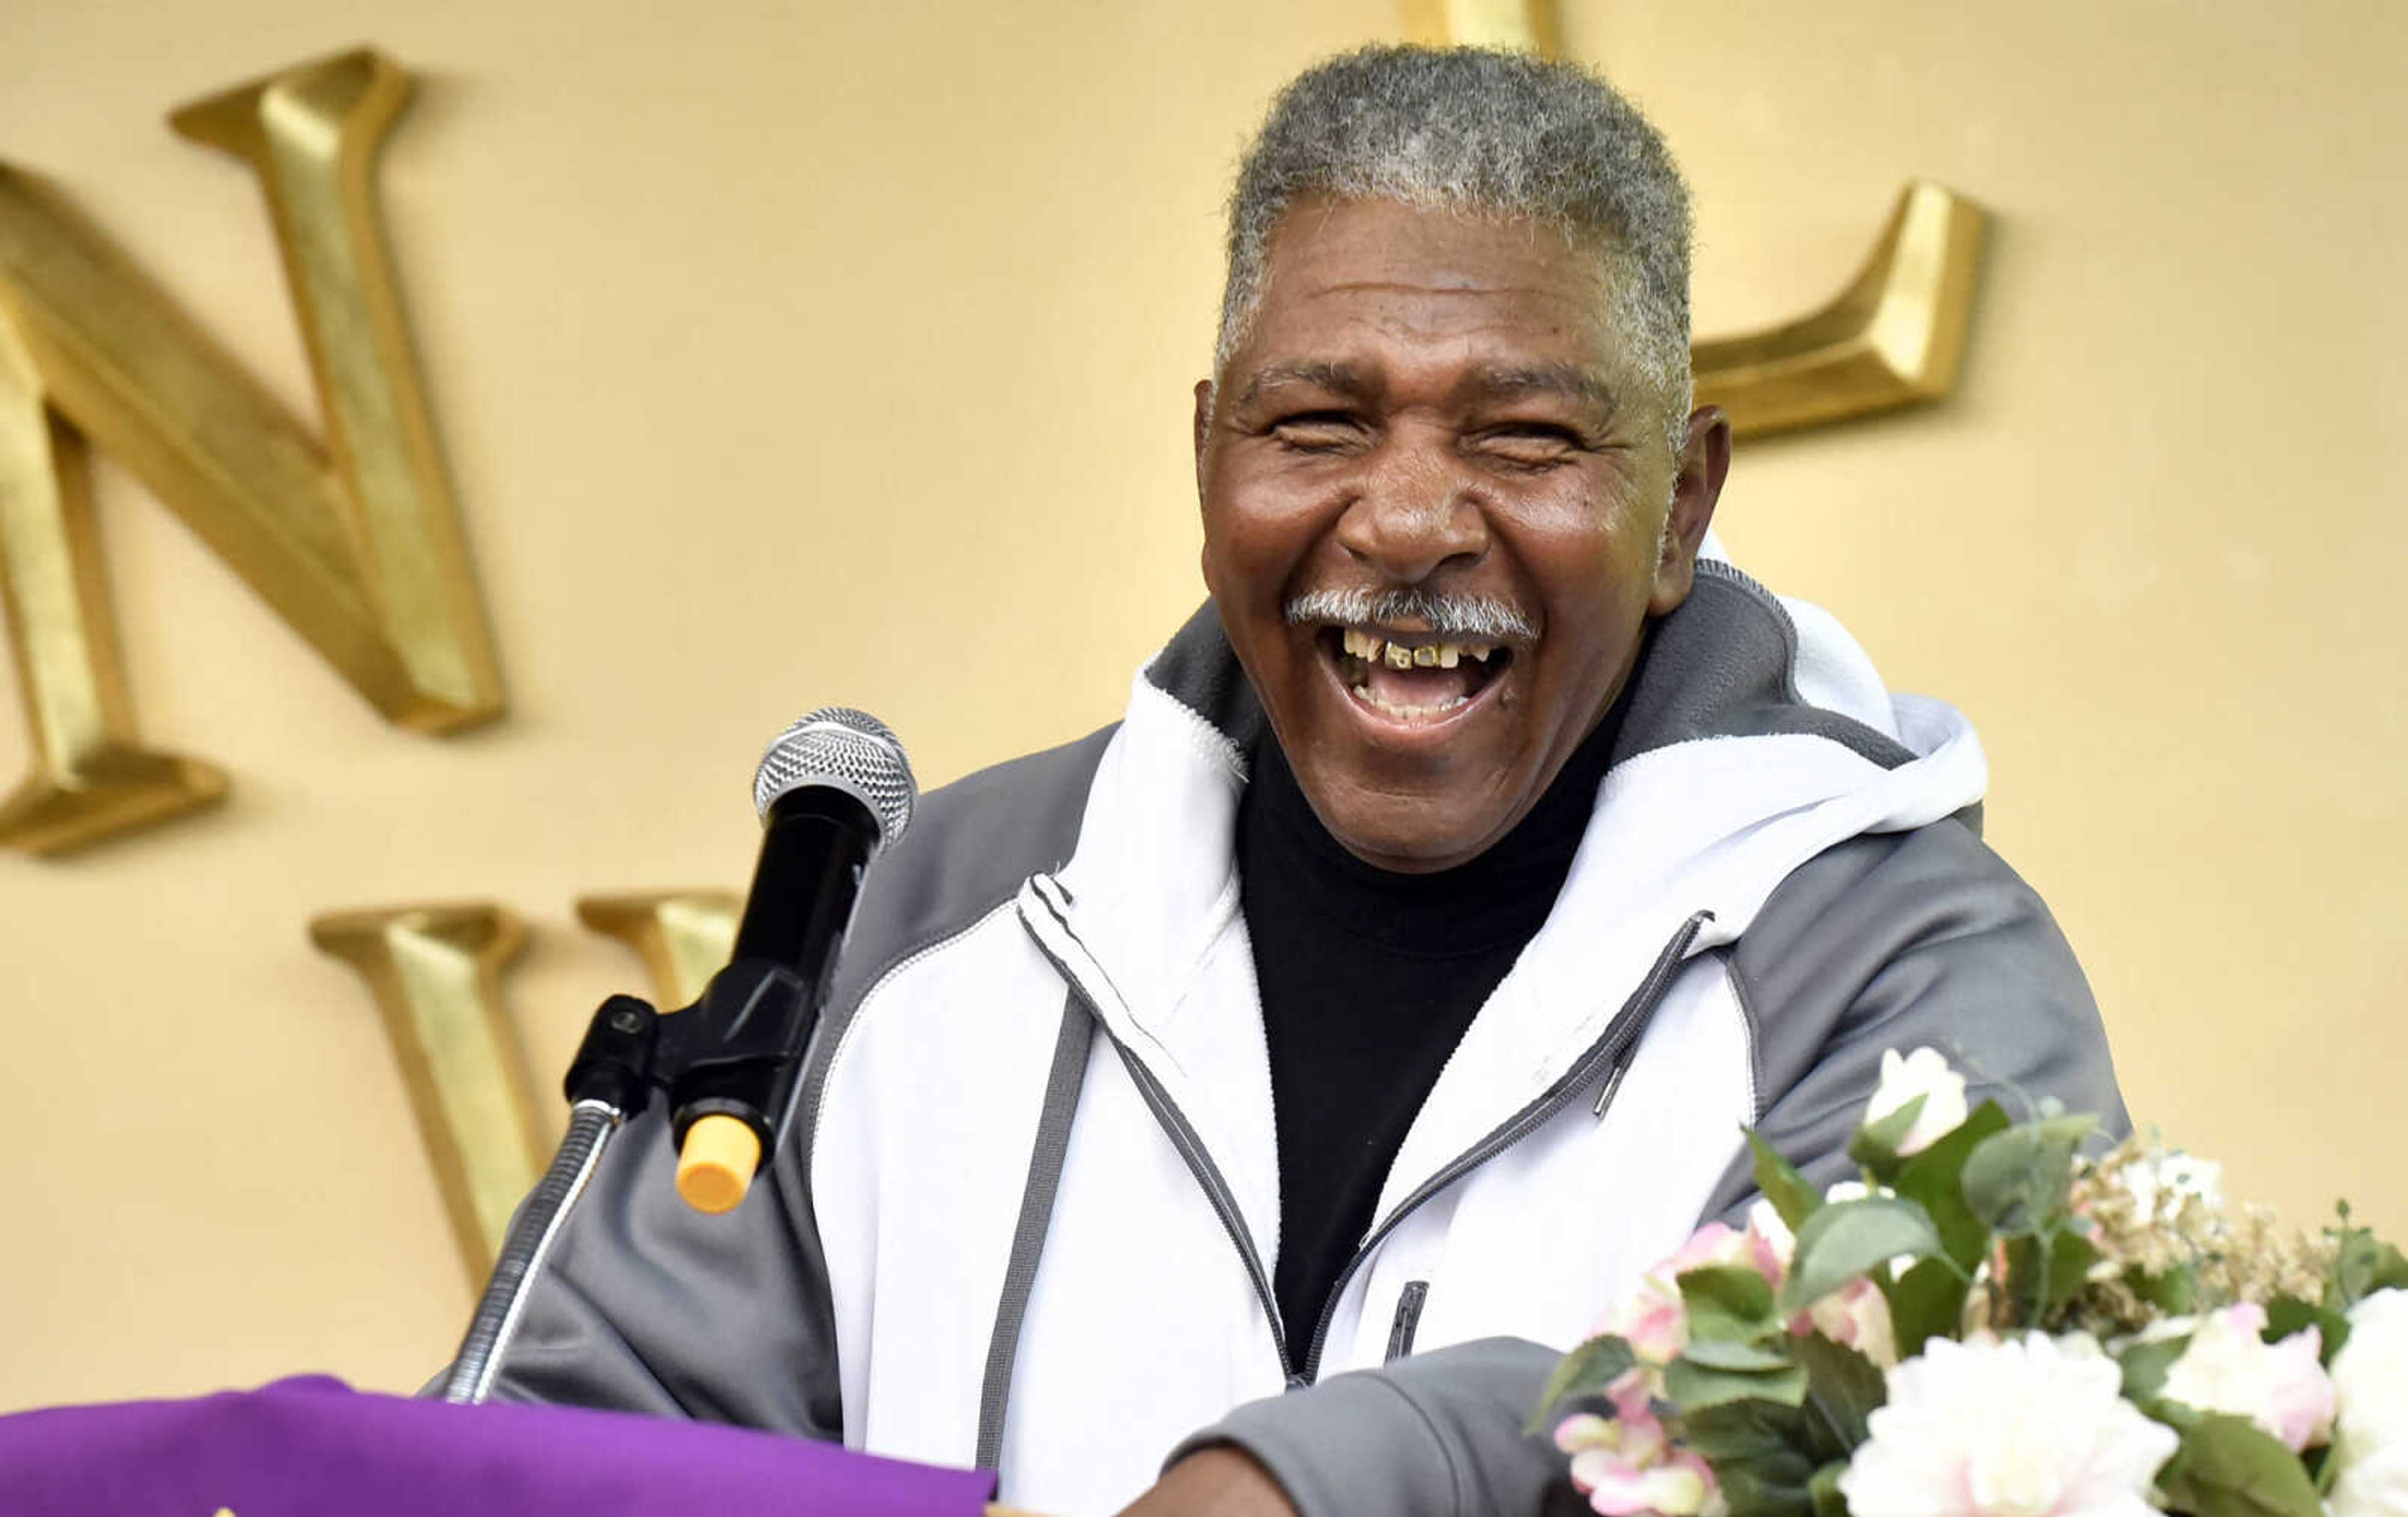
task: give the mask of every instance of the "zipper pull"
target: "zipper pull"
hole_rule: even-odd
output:
[[[1593,1116],[1600,1120],[1604,1117],[1632,1061],[1632,1055],[1627,1054],[1612,1066],[1593,1109]]]

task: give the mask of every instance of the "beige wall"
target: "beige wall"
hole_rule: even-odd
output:
[[[138,488],[103,464],[101,522],[146,731],[230,766],[239,789],[222,812],[62,863],[0,856],[0,1406],[197,1389],[325,1367],[372,1386],[413,1385],[449,1353],[469,1300],[375,1014],[355,980],[306,944],[302,923],[326,908],[448,896],[502,900],[536,928],[507,993],[547,1084],[595,999],[641,981],[619,949],[575,928],[568,901],[596,889],[742,881],[753,833],[744,791],[760,741],[800,708],[842,699],[886,715],[931,783],[1111,719],[1135,665],[1198,595],[1184,425],[1216,281],[1216,211],[1229,154],[1273,84],[1313,55],[1397,28],[1390,0],[1185,0],[1140,5],[675,6],[227,0],[211,7],[12,0],[0,12],[0,154],[51,175],[296,405],[310,396],[248,179],[164,130],[169,104],[366,37],[423,75],[383,178],[394,241],[516,705],[504,724],[449,742],[388,730]],[[1742,449],[1721,522],[1743,565],[1848,619],[1898,685],[1952,696],[1983,726],[1996,767],[1991,835],[2055,903],[2100,988],[2135,1109],[2229,1161],[2235,1188],[2311,1213],[2342,1188],[2381,1224],[2408,1228],[2398,1100],[2403,820],[2391,660],[2402,638],[2402,217],[2395,191],[2408,9],[2062,2],[1995,7],[1571,0],[1569,46],[1609,65],[1661,120],[1698,185],[1700,326],[1713,332],[1782,317],[1848,274],[1903,176],[1930,174],[1985,200],[1999,222],[1962,394],[1942,408]],[[0,713],[0,770],[23,751],[14,712]]]

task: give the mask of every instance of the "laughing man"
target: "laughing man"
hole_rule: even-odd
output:
[[[1707,532],[1730,456],[1727,418],[1690,398],[1687,194],[1658,136],[1626,102],[1579,68],[1508,55],[1376,48],[1317,66],[1284,91],[1241,165],[1213,377],[1196,387],[1194,430],[1210,602],[1141,672],[1122,722],[1082,741],[978,774],[927,798],[909,837],[874,870],[787,1148],[741,1209],[704,1219],[674,1198],[665,1122],[644,1119],[598,1179],[508,1364],[502,1393],[743,1423],[928,1461],[997,1467],[1006,1502],[1048,1510],[1381,1512],[1535,1511],[1562,1489],[1560,1456],[1520,1432],[1550,1361],[1693,1225],[1747,1200],[1739,1127],[1750,1123],[1828,1181],[1885,1049],[1948,1049],[1988,1081],[2121,1117],[2100,1023],[2073,958],[2039,900],[1977,837],[1986,766],[1964,718],[1938,702],[1891,694],[1830,616],[1773,595],[1720,560]]]

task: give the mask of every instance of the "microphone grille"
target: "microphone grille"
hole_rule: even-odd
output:
[[[858,709],[832,707],[814,710],[788,727],[770,744],[757,770],[754,784],[755,808],[765,820],[771,804],[790,791],[805,785],[825,785],[854,794],[879,821],[882,847],[896,842],[910,823],[917,794],[916,783],[899,739],[882,722]]]

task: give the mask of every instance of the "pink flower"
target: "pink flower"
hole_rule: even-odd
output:
[[[1557,1425],[1554,1441],[1570,1459],[1570,1477],[1602,1517],[1634,1517],[1644,1512],[1667,1517],[1699,1517],[1720,1508],[1713,1471],[1699,1456],[1673,1446],[1648,1401],[1643,1385],[1627,1376],[1612,1392],[1616,1414],[1611,1418],[1583,1412],[1568,1417]]]
[[[2263,1306],[2244,1302],[2200,1319],[2183,1355],[2169,1368],[2162,1391],[2167,1397],[2203,1411],[2224,1412],[2245,1417],[2296,1453],[2329,1439],[2336,1409],[2336,1388],[2320,1365],[2321,1334],[2312,1325],[2270,1345],[2262,1338],[2267,1316]]]
[[[1624,1337],[1643,1365],[1666,1367],[1684,1350],[1688,1341],[1687,1320],[1677,1280],[1682,1273],[1712,1267],[1753,1267],[1777,1288],[1785,1271],[1787,1231],[1780,1228],[1780,1248],[1771,1236],[1757,1226],[1753,1213],[1750,1227],[1743,1233],[1717,1221],[1702,1226],[1672,1255],[1648,1271],[1631,1295],[1599,1323],[1596,1331]],[[1762,1211],[1774,1228],[1781,1224],[1767,1206]]]
[[[1886,1298],[1869,1278],[1858,1277],[1796,1315],[1789,1324],[1790,1334],[1800,1338],[1815,1333],[1856,1350],[1881,1368],[1896,1364],[1895,1338]],[[1754,1263],[1776,1289],[1784,1282],[1795,1246],[1795,1237],[1768,1201],[1760,1199],[1750,1208],[1748,1234]],[[1834,1187],[1833,1200],[1858,1198],[1864,1187],[1856,1185],[1853,1195]]]
[[[1792,1335],[1802,1337],[1811,1331],[1855,1350],[1884,1370],[1897,1364],[1897,1348],[1887,1299],[1870,1279],[1860,1276],[1818,1301],[1791,1324]]]

